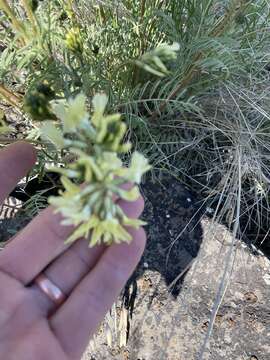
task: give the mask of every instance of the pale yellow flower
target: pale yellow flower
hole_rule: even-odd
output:
[[[98,225],[93,229],[89,246],[94,246],[103,242],[106,244],[110,245],[111,243],[130,242],[132,239],[131,235],[127,232],[119,222],[117,219],[113,218],[109,219],[106,219],[102,221],[100,221]]]
[[[74,99],[70,99],[68,103],[60,102],[52,104],[53,111],[57,117],[61,120],[63,128],[63,132],[66,133],[76,132],[81,125],[89,119],[89,116],[86,109],[86,97],[82,94],[78,94]]]
[[[104,113],[108,102],[108,97],[104,94],[96,94],[93,99],[92,102],[94,112],[91,119],[93,124],[97,127],[98,127],[100,123],[103,118]]]
[[[96,215],[92,215],[85,223],[83,223],[77,227],[77,228],[69,237],[66,241],[66,243],[71,243],[78,239],[79,238],[83,238],[83,237],[87,239],[89,238],[90,232],[93,228],[96,228],[99,223],[99,220],[97,216]]]
[[[172,60],[176,60],[177,56],[177,52],[181,49],[179,43],[174,42],[172,45],[166,44],[161,44],[156,48],[142,55],[140,59],[134,61],[136,65],[153,74],[160,77],[164,77],[170,73],[165,63]]]
[[[80,30],[78,27],[74,27],[70,29],[66,35],[66,37],[65,42],[68,49],[76,53],[76,52],[81,53],[83,52],[83,39],[82,39]]]
[[[66,103],[62,102],[54,103],[53,108],[56,115],[61,121],[62,126],[58,128],[52,123],[46,123],[42,129],[43,134],[59,149],[65,149],[74,155],[74,161],[64,167],[52,169],[62,175],[61,180],[64,190],[60,192],[58,196],[50,197],[49,202],[55,207],[55,211],[63,215],[62,225],[74,225],[76,229],[67,240],[68,244],[83,237],[90,241],[90,246],[103,243],[107,244],[132,241],[131,236],[123,226],[138,227],[144,225],[142,221],[128,218],[115,201],[116,198],[134,202],[139,196],[139,190],[137,186],[133,186],[128,191],[122,188],[123,184],[129,182],[139,184],[142,176],[150,167],[146,159],[136,151],[133,155],[129,169],[124,167],[119,154],[130,148],[130,144],[122,142],[126,131],[126,126],[119,114],[109,115],[104,115],[108,99],[106,95],[102,94],[94,96],[93,103],[94,113],[90,120],[86,107],[86,99],[83,95],[79,95]]]
[[[61,149],[65,146],[65,140],[62,133],[60,129],[59,129],[50,121],[51,122],[47,121],[49,122],[45,122],[43,126],[41,128],[41,132],[43,136],[44,137],[48,138],[55,146],[56,148]]]
[[[141,182],[142,175],[146,172],[151,169],[151,167],[148,162],[148,161],[143,155],[136,151],[136,152],[133,153],[130,166],[126,172],[126,176],[129,180],[138,184]]]

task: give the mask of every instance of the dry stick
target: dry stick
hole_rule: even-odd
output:
[[[20,97],[12,92],[8,89],[2,84],[0,84],[0,97],[1,95],[4,99],[6,101],[11,105],[16,107],[20,109],[21,108],[20,104],[22,100],[21,97]]]
[[[169,285],[168,288],[168,290],[172,289],[177,282],[183,277],[192,266],[194,263],[196,259],[194,257],[190,262],[177,276]]]
[[[226,13],[223,18],[215,27],[210,34],[212,36],[217,37],[221,35],[227,26],[229,22],[232,18],[235,19],[235,17],[249,4],[249,0],[248,2],[244,2],[243,0],[234,0],[230,10]]]
[[[8,208],[12,210],[20,210],[20,207],[19,206],[11,205],[5,203],[1,206],[7,208]]]
[[[0,136],[0,146],[1,146],[5,144],[10,144],[18,141],[18,139],[14,139],[2,138]]]
[[[169,95],[166,100],[162,103],[157,111],[153,112],[149,120],[151,121],[155,119],[164,109],[169,101],[179,92],[189,85],[200,70],[198,68],[196,63],[204,57],[203,53],[198,53],[194,58],[192,62],[195,65],[192,65],[187,73],[183,79],[180,83]],[[242,8],[241,5],[243,5],[242,0],[236,0],[232,6],[231,9],[215,27],[210,33],[209,36],[217,37],[221,35],[228,24],[232,17],[234,18]],[[240,4],[240,8],[235,14],[236,9]]]
[[[238,152],[238,191],[236,203],[236,207],[235,211],[236,213],[232,237],[232,241],[230,245],[230,248],[226,256],[225,266],[219,287],[215,302],[212,309],[211,313],[210,322],[207,331],[207,333],[204,339],[202,346],[198,355],[198,360],[203,360],[204,355],[207,348],[209,339],[212,333],[215,321],[220,307],[226,293],[233,270],[235,262],[236,256],[236,251],[235,247],[237,238],[237,232],[239,228],[240,210],[241,204],[242,182],[241,166],[242,156],[242,149],[239,145]]]
[[[141,21],[142,21],[144,17],[146,6],[146,0],[142,0],[141,7],[141,17],[140,15]]]
[[[39,149],[45,152],[43,149],[38,147],[40,145],[41,147],[42,143],[43,142],[36,140],[30,140],[26,138],[18,139],[19,138],[14,138],[0,137],[0,146],[4,146],[8,144],[17,143],[15,142],[21,141],[26,142],[32,145],[36,146],[36,149]],[[46,154],[49,158],[49,154],[46,153]]]
[[[186,87],[188,85],[189,85],[195,76],[198,70],[196,65],[192,65],[194,66],[191,66],[185,77],[183,79],[181,83],[171,92],[167,98],[160,106],[158,110],[151,114],[150,120],[154,120],[164,109],[169,101],[180,91]],[[198,54],[197,54],[193,61],[194,62],[200,61],[199,60],[203,57],[202,53]]]

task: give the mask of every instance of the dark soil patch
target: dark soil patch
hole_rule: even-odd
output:
[[[145,200],[145,209],[143,217],[148,223],[146,230],[148,237],[145,253],[136,271],[131,280],[133,282],[142,275],[145,270],[152,270],[160,273],[166,284],[170,289],[171,294],[176,298],[179,294],[184,277],[189,268],[199,251],[203,234],[200,222],[202,211],[199,211],[199,205],[194,195],[178,181],[172,177],[167,177],[160,183],[149,180],[143,185],[142,190]],[[174,281],[179,277],[179,281]]]

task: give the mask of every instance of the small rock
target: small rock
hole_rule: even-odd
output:
[[[247,292],[244,296],[246,301],[250,303],[256,303],[258,301],[258,297],[252,292]]]

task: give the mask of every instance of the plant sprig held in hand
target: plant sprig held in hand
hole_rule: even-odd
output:
[[[61,180],[64,190],[59,191],[59,196],[49,198],[49,203],[55,207],[56,211],[63,215],[62,225],[73,225],[75,229],[68,239],[67,243],[73,242],[80,238],[84,237],[89,240],[89,246],[103,243],[108,244],[132,241],[131,235],[124,228],[128,226],[136,228],[145,224],[142,220],[128,218],[114,199],[119,198],[128,201],[135,201],[139,196],[138,185],[141,181],[142,175],[151,168],[147,160],[141,153],[134,152],[128,168],[123,165],[119,155],[130,150],[132,144],[122,142],[126,131],[126,125],[121,119],[121,114],[105,115],[105,110],[108,100],[107,95],[99,94],[93,97],[93,112],[91,118],[86,109],[86,97],[81,94],[70,100],[67,104],[63,102],[54,103],[52,107],[56,116],[61,122],[60,126],[50,121],[45,123],[42,127],[42,133],[60,150],[66,150],[74,156],[74,161],[64,168],[56,167],[50,169],[61,174]],[[126,183],[134,184],[131,189],[126,190],[121,186]]]

